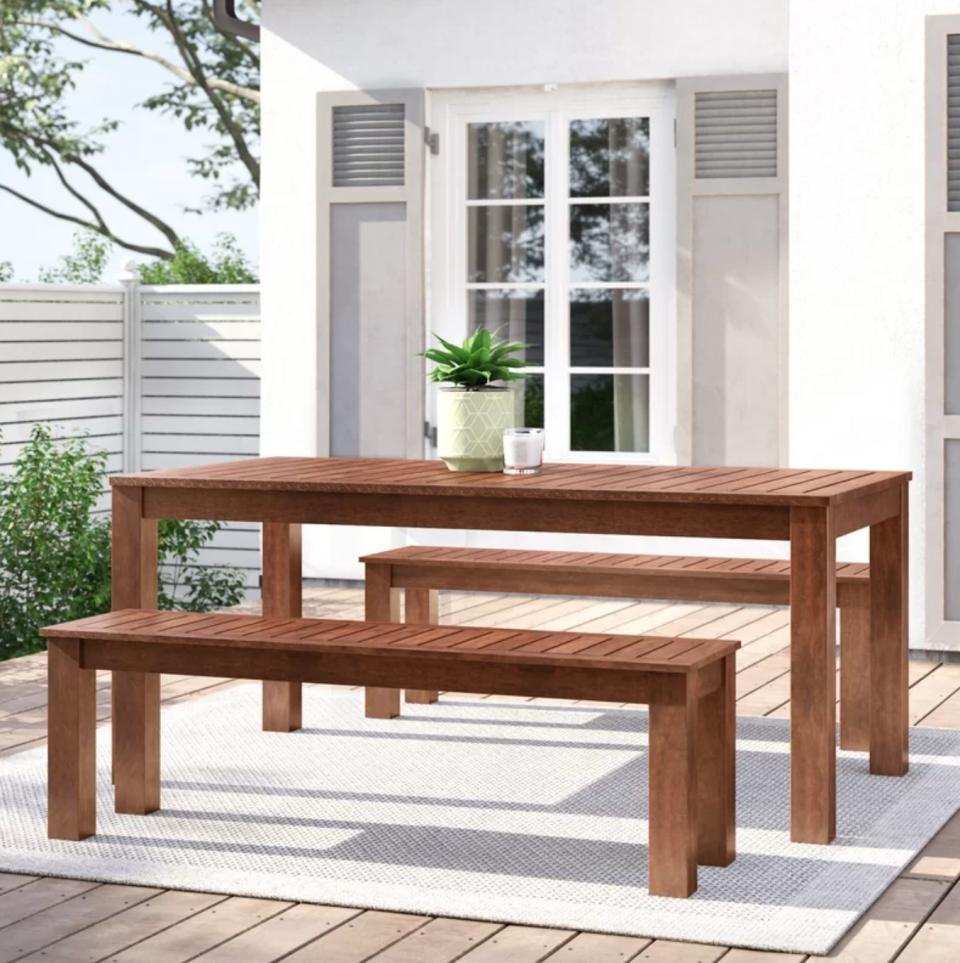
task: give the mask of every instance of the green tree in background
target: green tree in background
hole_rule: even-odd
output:
[[[237,284],[258,282],[257,274],[233,234],[222,233],[218,236],[210,255],[205,255],[191,242],[180,242],[177,246],[172,259],[158,259],[137,265],[141,281],[146,284]],[[77,231],[74,236],[74,251],[62,256],[56,266],[39,270],[40,283],[78,284],[95,284],[110,280],[104,274],[113,246],[101,236],[89,231]],[[4,279],[0,263],[0,282]]]
[[[102,281],[110,252],[110,244],[100,236],[89,231],[79,231],[74,234],[74,251],[61,257],[57,266],[50,268],[41,268],[37,279],[42,283],[59,284],[95,284]]]
[[[20,451],[12,475],[0,477],[0,660],[43,649],[38,630],[46,625],[96,614],[110,609],[110,526],[107,518],[97,513],[98,502],[106,486],[106,454],[89,450],[81,438],[55,441],[49,427],[35,426],[28,444]],[[159,608],[205,611],[237,604],[245,594],[242,573],[231,567],[208,567],[197,565],[198,555],[220,528],[219,522],[161,521],[159,533],[160,577],[158,599]]]
[[[92,129],[83,127],[70,115],[70,95],[80,81],[89,56],[134,57],[157,65],[157,93],[145,99],[143,108],[177,118],[189,130],[204,130],[211,138],[205,153],[187,160],[191,172],[211,185],[206,209],[244,209],[256,204],[259,188],[259,53],[256,45],[216,29],[209,0],[123,0],[1,0],[0,5],[0,145],[28,177],[37,169],[52,170],[63,191],[61,200],[41,200],[11,183],[0,183],[0,190],[47,214],[93,232],[126,249],[164,260],[173,260],[185,243],[179,230],[149,209],[149,198],[132,196],[122,185],[105,176],[101,160],[120,121],[108,117]],[[98,11],[124,9],[132,20],[146,25],[157,45],[150,49],[104,34],[95,24]],[[135,236],[119,235],[104,212],[104,202],[117,203],[138,218],[142,230]],[[239,0],[244,17],[256,18],[258,5],[254,0]]]
[[[183,242],[178,245],[173,259],[158,259],[152,262],[139,265],[140,280],[147,284],[229,284],[256,283],[258,279],[256,273],[235,238],[228,234],[219,234],[210,257],[204,255],[191,243]]]

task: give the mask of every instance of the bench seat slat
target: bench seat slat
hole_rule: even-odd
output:
[[[512,567],[555,568],[571,571],[582,569],[585,573],[596,574],[608,569],[619,574],[635,570],[647,573],[654,569],[659,574],[670,574],[698,576],[708,573],[720,577],[735,578],[747,573],[756,578],[785,581],[789,579],[790,564],[788,560],[714,557],[616,554],[522,550],[437,548],[426,546],[411,546],[363,556],[360,562],[431,567],[440,564],[456,567],[492,567],[506,571]],[[863,583],[869,581],[869,565],[862,563],[838,562],[836,570],[837,581]]]
[[[631,634],[615,635],[499,629],[465,629],[454,626],[399,625],[394,623],[356,622],[306,619],[298,620],[217,614],[153,612],[125,610],[108,619],[98,616],[47,628],[43,633],[46,637],[121,642],[300,651],[318,655],[356,653],[387,658],[409,655],[456,660],[566,665],[606,669],[669,672],[685,671],[717,661],[735,651],[739,643],[723,640],[680,640]]]

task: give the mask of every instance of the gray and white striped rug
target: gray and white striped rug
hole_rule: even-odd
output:
[[[869,776],[864,754],[840,754],[838,840],[829,847],[794,844],[788,838],[788,728],[786,722],[742,717],[738,720],[738,859],[730,868],[700,868],[700,889],[688,900],[649,897],[646,888],[646,713],[571,705],[446,700],[432,706],[405,706],[403,719],[387,721],[364,720],[360,692],[309,688],[305,694],[304,730],[289,735],[260,732],[259,686],[245,685],[163,710],[163,809],[148,817],[114,815],[108,771],[109,730],[99,730],[99,835],[82,843],[50,842],[45,835],[45,749],[0,758],[0,870],[209,891],[810,953],[826,953],[960,805],[960,733],[913,730],[910,775],[900,779]]]

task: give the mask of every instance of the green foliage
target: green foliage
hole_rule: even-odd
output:
[[[472,390],[479,390],[497,381],[519,380],[528,376],[522,370],[525,366],[524,360],[510,356],[524,350],[528,345],[520,342],[496,341],[490,331],[481,327],[463,341],[462,345],[455,344],[435,335],[443,348],[430,348],[420,355],[436,363],[429,376],[431,381],[452,384]]]
[[[76,231],[73,237],[74,249],[72,253],[61,256],[59,264],[52,268],[41,268],[37,275],[41,283],[57,284],[93,284],[100,283],[110,255],[112,246],[108,241],[99,235],[90,231]]]
[[[103,612],[110,609],[110,527],[107,519],[96,514],[97,501],[106,486],[104,453],[90,451],[81,438],[55,441],[48,427],[36,426],[18,457],[12,475],[0,477],[0,660],[44,648],[38,632],[43,626]],[[243,578],[236,569],[204,569],[195,564],[198,552],[220,528],[217,522],[164,522],[160,534],[161,576],[175,575],[175,585],[160,585],[159,600],[160,607],[204,611],[236,604],[243,597]]]
[[[182,242],[177,245],[175,256],[169,260],[159,260],[139,265],[141,282],[148,284],[229,284],[256,283],[258,279],[256,273],[234,236],[222,233],[218,235],[212,256],[208,258],[194,245],[188,242]]]
[[[204,202],[207,209],[244,209],[256,204],[259,190],[259,53],[257,45],[220,32],[214,22],[209,0],[125,0],[121,5],[112,0],[1,0],[0,5],[0,147],[27,178],[38,169],[49,171],[62,187],[62,205],[51,191],[41,201],[15,183],[0,183],[0,190],[51,216],[93,230],[125,248],[155,257],[172,258],[180,233],[149,208],[150,198],[131,196],[120,180],[110,181],[100,161],[121,121],[110,117],[92,125],[76,117],[73,107],[89,58],[114,58],[118,70],[135,59],[151,64],[156,74],[156,91],[139,106],[176,118],[186,129],[204,131],[204,154],[186,160],[191,173],[209,183],[213,193]],[[139,38],[145,26],[153,42],[143,46],[125,36],[110,37],[98,30],[98,14],[122,8],[130,25],[129,38]],[[122,212],[143,234],[140,238],[118,234],[105,205]],[[259,3],[241,0],[239,7],[245,17],[257,18]],[[158,245],[155,231],[160,233],[168,246]]]
[[[10,282],[13,278],[14,272],[13,264],[9,261],[0,261],[0,283]]]
[[[205,568],[194,564],[201,549],[212,540],[221,527],[218,521],[162,520],[159,525],[160,556],[163,560],[158,597],[158,608],[200,612],[237,604],[242,601],[244,594],[244,581],[241,571],[230,568]]]

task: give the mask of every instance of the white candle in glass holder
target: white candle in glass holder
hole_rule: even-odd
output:
[[[541,471],[544,441],[543,429],[535,428],[510,428],[503,432],[504,474],[533,474]]]

